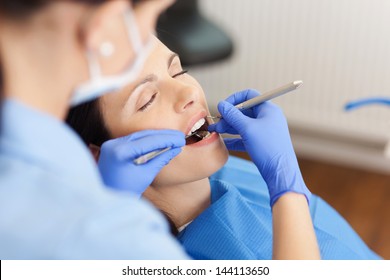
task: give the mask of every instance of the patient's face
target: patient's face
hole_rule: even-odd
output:
[[[172,129],[179,130],[187,135],[196,122],[205,118],[209,113],[204,93],[199,83],[182,69],[179,58],[155,38],[156,44],[144,67],[139,79],[119,92],[103,96],[100,100],[100,106],[105,123],[113,138],[124,136],[141,130],[152,129]],[[170,162],[158,175],[152,185],[156,187],[166,185],[180,184],[198,180],[209,176],[223,166],[227,159],[228,154],[223,142],[218,134],[214,133],[200,142],[198,137],[192,137],[187,140],[187,144],[179,155]],[[206,119],[206,126],[209,121]]]

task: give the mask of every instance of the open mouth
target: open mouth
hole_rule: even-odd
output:
[[[186,145],[190,145],[201,141],[206,138],[207,138],[212,134],[208,131],[208,127],[209,125],[206,119],[204,118],[202,119],[201,119],[196,123],[195,123],[193,127],[186,137]]]

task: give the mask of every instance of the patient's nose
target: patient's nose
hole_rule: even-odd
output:
[[[175,95],[176,99],[175,106],[175,111],[179,113],[181,113],[188,109],[194,104],[198,101],[199,93],[197,88],[193,86],[186,86],[177,91]]]

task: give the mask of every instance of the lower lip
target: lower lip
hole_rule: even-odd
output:
[[[210,144],[218,140],[219,138],[219,134],[215,132],[212,132],[210,136],[198,142],[197,142],[186,146],[191,147],[202,147]]]

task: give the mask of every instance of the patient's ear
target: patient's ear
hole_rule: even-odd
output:
[[[96,145],[92,144],[89,144],[89,150],[90,150],[92,154],[95,159],[95,160],[97,163],[100,155],[100,147]]]

